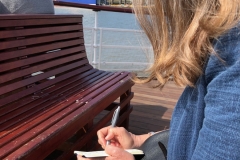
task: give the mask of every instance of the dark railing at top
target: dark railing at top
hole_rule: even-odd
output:
[[[112,7],[108,6],[92,5],[85,4],[75,3],[68,2],[58,1],[54,1],[54,5],[61,6],[73,7],[82,8],[91,9],[95,11],[105,11],[118,12],[129,13],[133,13],[133,11],[130,7],[126,8],[122,7]]]

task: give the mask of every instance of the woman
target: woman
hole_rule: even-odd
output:
[[[146,4],[142,4],[142,0],[133,0],[134,11],[141,25],[149,39],[153,47],[155,59],[154,64],[149,70],[150,75],[147,80],[137,80],[135,77],[135,82],[145,83],[157,77],[160,87],[164,86],[171,77],[177,85],[187,86],[176,106],[172,118],[170,128],[170,134],[168,146],[168,159],[172,160],[205,159],[209,160],[212,159],[240,159],[240,56],[240,0],[148,0]],[[98,131],[99,142],[109,155],[105,160],[134,160],[133,156],[122,149],[128,148],[139,148],[149,136],[149,134],[141,135],[135,135],[128,132],[123,128],[111,128],[107,127]],[[112,140],[111,145],[106,146],[106,140]],[[78,156],[79,160],[85,159]]]

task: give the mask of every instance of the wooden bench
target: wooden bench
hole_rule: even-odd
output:
[[[130,102],[133,96],[131,89],[133,83],[130,79],[129,72],[108,72],[95,69],[89,64],[85,50],[83,34],[82,15],[1,15],[0,18],[0,159],[43,159],[63,145],[72,137],[71,145],[65,148],[57,159],[68,159],[73,155],[73,151],[81,148],[90,142],[96,134],[97,130],[103,127],[111,121],[112,115],[117,106],[121,106],[119,125],[127,127],[129,115],[132,110]],[[106,113],[102,118],[95,123],[94,120],[102,112]]]

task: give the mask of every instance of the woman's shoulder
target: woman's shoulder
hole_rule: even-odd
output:
[[[240,23],[238,23],[235,27],[229,30],[218,38],[216,41],[215,46],[214,44],[214,49],[219,56],[224,60],[229,60],[225,58],[229,58],[233,56],[237,56],[237,54],[240,54],[239,52],[240,48]]]
[[[215,51],[217,55],[213,54],[210,55],[208,62],[205,69],[206,80],[209,82],[210,81],[217,76],[222,73],[229,70],[230,68],[237,71],[238,69],[240,72],[240,68],[236,67],[236,65],[240,63],[240,22],[239,24],[221,36],[215,41],[214,46],[214,51]]]

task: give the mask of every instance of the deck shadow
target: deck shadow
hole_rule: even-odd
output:
[[[130,113],[129,131],[135,134],[144,134],[149,132],[152,131],[156,132],[157,131],[163,130],[169,128],[172,111],[174,109],[167,108],[162,106],[150,105],[143,105],[133,104],[133,110],[131,114]]]

